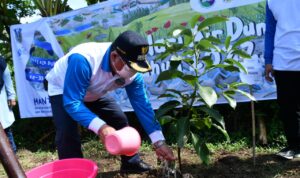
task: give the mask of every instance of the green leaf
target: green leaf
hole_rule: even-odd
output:
[[[213,127],[217,128],[220,132],[221,130],[221,133],[225,136],[226,140],[226,141],[230,141],[230,138],[226,130],[218,125],[214,124],[213,123]]]
[[[172,110],[181,104],[180,103],[180,102],[176,100],[170,100],[172,101],[167,101],[167,102],[160,106],[155,115],[156,115],[157,120],[158,119],[164,115],[171,110]]]
[[[162,82],[160,81],[168,80],[176,78],[180,78],[183,74],[183,73],[177,70],[168,70],[161,72],[158,77],[155,83]]]
[[[190,58],[184,58],[186,59],[182,60],[188,64],[193,65],[194,64],[194,60]]]
[[[172,94],[162,94],[157,98],[169,98],[167,97],[172,98],[176,98],[176,96]]]
[[[219,113],[220,112],[212,108],[204,107],[200,107],[199,109],[206,113],[221,125],[224,130],[225,128],[225,124],[223,116]]]
[[[170,92],[176,94],[180,96],[182,96],[182,93],[180,91],[173,89],[167,89],[166,92]]]
[[[179,148],[183,148],[185,143],[184,138],[189,132],[190,131],[189,128],[189,119],[186,117],[182,117],[177,120],[177,144]]]
[[[169,45],[168,51],[172,52],[170,53],[175,53],[183,49],[181,48],[184,48],[184,44],[174,43],[170,46]]]
[[[185,30],[183,29],[175,29],[172,33],[173,38],[174,37],[177,37],[181,35],[183,34],[181,33]]]
[[[214,65],[214,67],[219,68],[224,68],[228,66],[229,65],[221,64],[216,64],[218,65]]]
[[[227,51],[230,45],[231,37],[231,36],[227,36],[225,42],[225,48]]]
[[[232,72],[240,72],[239,68],[235,66],[231,65],[228,65],[223,68],[226,70]]]
[[[186,50],[181,54],[184,56],[188,56],[188,55],[192,56],[196,53],[195,52],[194,50]]]
[[[184,58],[182,56],[172,55],[170,59],[170,61],[182,61]]]
[[[164,125],[173,121],[174,119],[175,121],[175,118],[171,116],[167,115],[160,117],[159,120],[160,124],[163,125]]]
[[[205,123],[204,123],[203,119],[202,119],[198,117],[193,117],[191,120],[191,126],[195,127],[199,130],[201,130],[205,127]]]
[[[237,55],[243,58],[251,58],[251,56],[244,51],[239,49],[236,49],[232,51],[232,55],[233,54]]]
[[[228,20],[227,18],[218,16],[214,16],[214,17],[207,18],[199,24],[198,29],[198,31],[200,31],[209,26],[219,23],[224,22]]]
[[[234,91],[238,92],[247,97],[251,100],[254,101],[256,101],[255,97],[251,95],[251,94],[241,90],[236,90]]]
[[[221,40],[218,38],[211,36],[210,36],[207,38],[205,39],[213,43],[220,44],[221,44]]]
[[[204,15],[197,14],[199,15],[197,15],[193,16],[190,21],[191,26],[192,28],[195,27],[196,23],[197,24],[200,17]]]
[[[202,160],[205,165],[208,165],[209,163],[209,150],[206,144],[205,143],[201,143],[200,139],[199,138],[196,134],[192,133],[191,132],[192,138],[192,142],[195,150],[200,159]]]
[[[232,96],[236,94],[237,93],[233,90],[227,90],[224,92],[228,95]]]
[[[184,75],[180,78],[191,86],[194,87],[198,81],[198,77],[191,75]]]
[[[224,97],[228,102],[229,104],[232,108],[236,108],[237,103],[236,100],[229,95],[224,92],[222,93]]]
[[[212,125],[212,121],[211,118],[204,118],[202,119],[205,126],[210,129]]]
[[[201,39],[196,46],[198,47],[199,45],[207,49],[210,48],[214,48],[214,45],[209,41],[205,39]]]
[[[187,47],[192,43],[193,39],[194,38],[190,35],[184,35],[184,46]]]
[[[232,49],[234,49],[238,47],[242,44],[248,41],[250,41],[256,37],[252,36],[247,36],[249,37],[245,37],[240,39],[236,42],[233,44]]]
[[[202,98],[206,104],[210,107],[214,105],[217,101],[217,95],[214,89],[208,86],[201,86],[198,82],[197,84],[199,89],[199,93]]]
[[[230,88],[237,88],[241,86],[248,86],[248,84],[247,83],[239,82],[235,82],[230,84]]]
[[[211,55],[209,56],[205,56],[200,59],[205,63],[205,69],[207,69],[211,68],[211,67],[213,64],[212,56]]]
[[[155,59],[155,61],[162,60],[163,60],[168,57],[171,53],[167,52],[163,52],[165,53],[158,54]]]
[[[200,47],[201,46],[205,49],[211,49],[209,50],[214,49],[216,50],[214,51],[220,52],[220,48],[217,46],[211,43],[211,41],[205,39],[201,39],[203,40],[200,40],[196,46],[196,47]]]
[[[224,61],[228,61],[233,64],[239,67],[243,72],[247,73],[247,69],[239,62],[231,58],[229,58]]]

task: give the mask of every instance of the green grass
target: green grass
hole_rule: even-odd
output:
[[[236,141],[228,142],[222,142],[213,144],[211,143],[208,144],[208,148],[213,152],[221,150],[225,150],[229,152],[233,152],[241,150],[247,148],[251,148],[252,150],[252,145],[249,145],[249,140],[248,142],[246,138],[242,138],[242,139]],[[255,148],[257,153],[264,153],[268,154],[277,152],[281,147],[274,146],[276,147],[264,146],[256,145],[256,147]]]

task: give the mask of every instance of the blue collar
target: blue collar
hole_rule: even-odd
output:
[[[101,64],[102,71],[103,70],[107,72],[112,72],[110,64],[110,55],[111,47],[109,47],[106,51],[104,56],[103,57]]]

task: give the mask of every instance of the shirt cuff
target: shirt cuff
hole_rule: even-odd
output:
[[[101,127],[105,124],[106,124],[104,121],[97,117],[95,118],[94,118],[91,122],[88,127],[88,129],[93,131],[97,136],[98,134],[98,132]]]
[[[165,139],[161,130],[156,131],[152,132],[149,136],[151,140],[152,143],[154,143],[160,140],[165,140]]]
[[[9,100],[15,100],[16,96],[15,98],[15,95],[11,95],[6,98]]]

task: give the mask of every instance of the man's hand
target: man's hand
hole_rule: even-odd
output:
[[[11,110],[16,104],[16,101],[13,99],[9,99],[8,102],[8,106]]]
[[[265,79],[270,82],[273,82],[273,68],[272,64],[266,64],[265,67]]]
[[[99,129],[98,134],[100,138],[103,143],[104,145],[105,143],[105,137],[110,134],[114,133],[116,130],[112,127],[108,125],[104,124],[106,125],[104,125]]]
[[[172,151],[167,144],[163,143],[165,144],[162,144],[155,148],[155,150],[157,157],[161,160],[167,160],[171,161],[177,159],[174,156]]]

